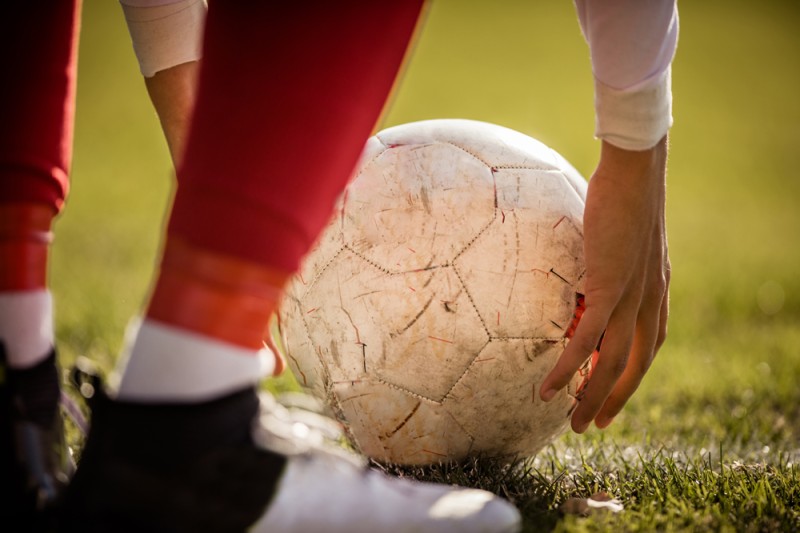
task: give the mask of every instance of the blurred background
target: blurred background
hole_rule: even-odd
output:
[[[671,131],[668,183],[668,225],[673,273],[669,339],[616,432],[635,433],[651,426],[676,429],[663,439],[676,438],[722,411],[738,421],[718,431],[737,434],[737,440],[768,440],[797,449],[800,407],[800,171],[800,3],[705,0],[682,3],[680,41],[673,71],[675,125]],[[57,298],[57,335],[66,361],[82,353],[111,369],[128,320],[141,309],[155,264],[166,209],[175,179],[155,114],[149,104],[120,9],[115,1],[85,0],[80,50],[77,117],[71,198],[59,220],[50,276]],[[588,179],[597,161],[600,143],[593,139],[594,111],[589,55],[571,2],[434,0],[414,52],[381,127],[428,118],[461,117],[493,122],[533,135],[564,154]],[[309,150],[313,150],[314,134],[309,131]]]

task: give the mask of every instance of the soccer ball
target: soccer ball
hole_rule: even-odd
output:
[[[538,388],[566,345],[582,290],[584,274],[582,222],[587,182],[554,150],[525,135],[500,126],[468,120],[430,120],[389,128],[369,139],[358,168],[338,204],[332,220],[288,287],[280,312],[281,331],[290,366],[299,382],[330,405],[359,450],[378,461],[406,464],[422,464],[463,459],[472,455],[495,456],[532,455],[564,430],[588,367],[577,373],[569,387],[548,404],[540,401]]]

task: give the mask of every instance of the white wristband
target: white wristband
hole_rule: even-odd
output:
[[[595,79],[596,136],[620,148],[637,151],[645,150],[653,147],[667,133],[673,122],[672,111],[671,68],[667,68],[654,82],[632,90],[616,90]]]
[[[186,62],[199,60],[202,55],[203,30],[207,8],[204,0],[182,0],[163,5],[143,7],[130,5],[121,0],[122,6],[142,75],[150,78],[158,72]]]

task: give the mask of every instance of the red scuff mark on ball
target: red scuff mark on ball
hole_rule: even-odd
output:
[[[447,456],[447,455],[436,452],[429,450],[425,449],[421,449],[421,451],[427,453],[441,457],[446,458]]]

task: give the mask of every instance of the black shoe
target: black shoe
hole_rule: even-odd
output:
[[[247,389],[213,401],[194,404],[146,404],[112,400],[104,392],[98,378],[77,374],[82,390],[95,389],[89,403],[92,412],[90,432],[75,475],[65,494],[61,508],[60,531],[71,532],[228,532],[243,531],[260,517],[270,500],[287,460],[282,456],[262,449],[253,443],[252,429],[259,413],[259,400],[255,389]]]
[[[55,506],[71,472],[71,460],[65,443],[63,424],[59,407],[60,393],[59,377],[54,351],[43,361],[31,368],[21,370],[9,368],[6,362],[4,345],[0,341],[0,481],[0,521],[5,532],[52,531]]]
[[[389,477],[364,467],[364,461],[335,444],[342,438],[341,426],[320,414],[305,401],[287,406],[266,395],[259,397],[250,389],[210,402],[194,405],[145,405],[109,400],[96,381],[80,388],[99,390],[92,401],[93,417],[88,445],[64,500],[62,532],[234,532],[241,531],[303,533],[326,531],[333,533],[371,533],[382,531],[425,533],[516,532],[521,522],[514,506],[484,491],[421,483]]]

